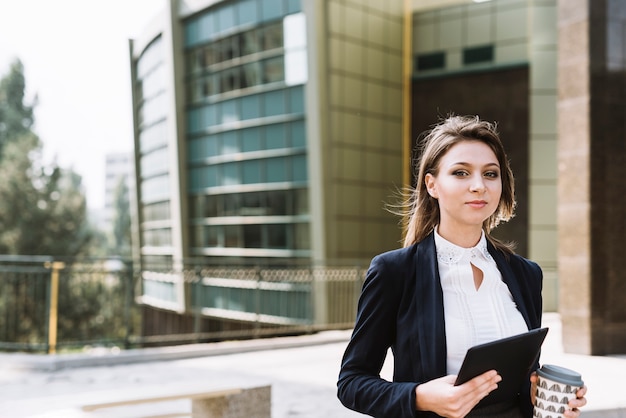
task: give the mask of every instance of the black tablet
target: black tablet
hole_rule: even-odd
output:
[[[539,357],[541,347],[549,328],[538,328],[525,333],[501,339],[471,347],[467,352],[456,380],[455,385],[459,385],[489,370],[495,370],[502,376],[502,381],[498,383],[498,388],[492,392],[480,402],[478,406],[484,406],[513,399],[517,395],[531,371],[531,369]]]

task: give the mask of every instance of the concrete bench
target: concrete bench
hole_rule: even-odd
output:
[[[260,386],[207,389],[203,390],[166,386],[148,388],[144,387],[133,390],[107,391],[92,393],[82,396],[77,406],[73,410],[58,411],[68,418],[80,417],[85,418],[107,418],[111,417],[146,418],[165,418],[182,417],[205,418],[271,418],[271,385]],[[191,411],[187,404],[182,405],[178,402],[191,401]]]

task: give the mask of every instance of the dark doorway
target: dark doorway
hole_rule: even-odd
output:
[[[441,76],[413,79],[412,126],[413,149],[415,151],[419,135],[441,119],[451,114],[460,115],[478,115],[482,119],[497,123],[499,132],[510,160],[515,179],[517,207],[515,217],[507,223],[501,224],[494,232],[494,236],[506,241],[513,241],[517,243],[517,253],[527,256],[528,245],[529,147],[529,71],[527,65],[511,68],[457,73]]]

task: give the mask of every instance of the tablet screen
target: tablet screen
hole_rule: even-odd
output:
[[[501,339],[471,347],[467,352],[456,380],[455,385],[459,385],[489,370],[495,370],[503,377],[497,389],[493,391],[478,404],[482,406],[511,400],[516,397],[539,357],[541,347],[549,328],[538,328],[525,333]]]

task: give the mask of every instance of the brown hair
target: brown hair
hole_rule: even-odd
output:
[[[513,253],[513,245],[509,243],[504,243],[491,236],[490,232],[502,221],[507,221],[514,216],[515,201],[514,190],[514,179],[509,162],[499,136],[496,125],[482,120],[477,116],[449,116],[433,127],[426,135],[421,142],[416,167],[416,188],[408,190],[408,194],[404,204],[403,224],[405,233],[403,245],[407,247],[421,241],[432,232],[440,220],[440,210],[437,200],[429,195],[426,188],[425,179],[426,174],[438,175],[440,159],[452,146],[460,142],[470,140],[479,141],[489,146],[493,151],[499,163],[501,170],[502,192],[499,204],[493,214],[484,221],[483,227],[486,237],[496,248],[507,253]]]

